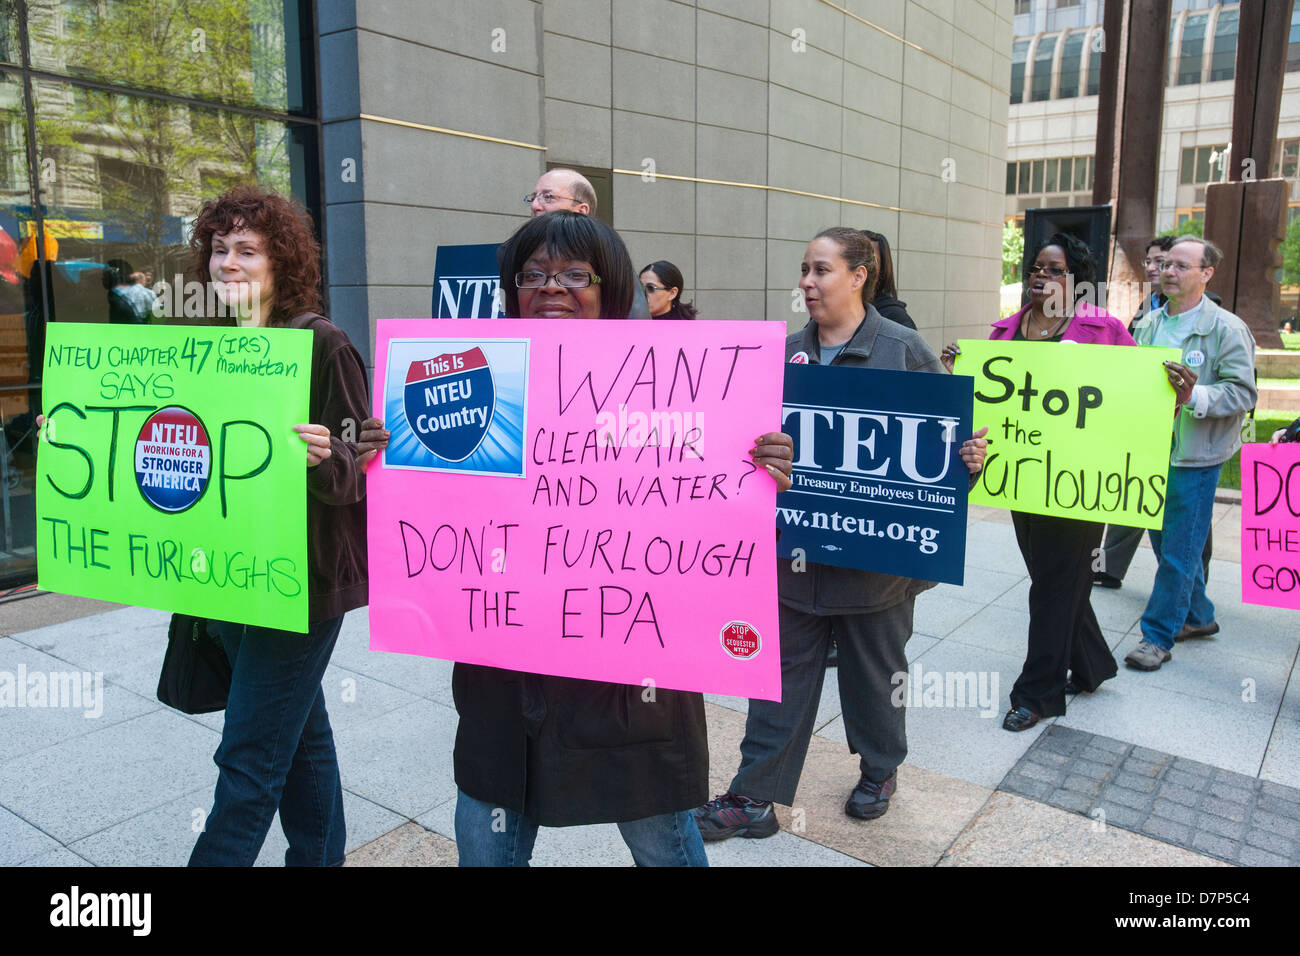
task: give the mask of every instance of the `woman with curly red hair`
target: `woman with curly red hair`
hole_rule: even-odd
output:
[[[371,406],[364,362],[345,334],[319,313],[319,250],[309,215],[283,196],[243,185],[203,205],[191,236],[192,273],[212,288],[240,326],[310,329],[313,336],[309,423],[292,426],[306,444],[309,628],[307,635],[251,625],[212,621],[208,624],[225,646],[233,672],[222,737],[214,758],[219,770],[213,806],[190,857],[190,866],[254,864],[277,809],[288,844],[286,865],[342,865],[345,833],[340,774],[321,681],[346,612],[368,602],[365,524],[365,483],[355,444],[337,437],[347,421],[361,422]]]

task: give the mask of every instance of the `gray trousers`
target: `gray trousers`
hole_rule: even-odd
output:
[[[1111,525],[1107,527],[1102,549],[1102,562],[1100,570],[1122,581],[1125,577],[1142,537],[1146,533],[1145,529]],[[1212,554],[1212,526],[1203,547],[1202,562],[1205,581],[1209,579],[1209,564]]]
[[[884,782],[906,757],[905,706],[894,706],[895,675],[907,673],[905,646],[912,633],[914,597],[899,605],[876,613],[829,616],[811,615],[780,605],[782,702],[751,700],[741,750],[741,766],[730,787],[732,794],[793,805],[820,701],[832,633],[838,650],[838,676],[842,711],[850,751],[859,754],[861,772],[874,782]]]

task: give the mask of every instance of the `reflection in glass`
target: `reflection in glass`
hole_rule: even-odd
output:
[[[39,70],[209,100],[219,103],[296,112],[304,111],[303,87],[286,66],[301,59],[297,0],[27,0],[32,67]]]
[[[35,565],[34,541],[35,517],[35,452],[34,419],[39,410],[39,382],[46,316],[42,282],[47,273],[36,259],[36,240],[23,230],[31,206],[26,157],[25,114],[21,83],[11,76],[0,74],[0,588],[32,575]]]
[[[256,182],[304,200],[311,130],[238,113],[200,108],[157,98],[105,92],[42,79],[35,83],[36,136],[46,228],[60,245],[56,303],[61,321],[141,323],[165,321],[193,321],[200,316],[183,311],[183,287],[172,289],[187,263],[186,230],[202,201],[242,182]]]

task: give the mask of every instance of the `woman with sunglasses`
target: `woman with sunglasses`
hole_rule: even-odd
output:
[[[671,262],[660,260],[645,267],[638,276],[644,292],[651,319],[695,319],[698,312],[692,304],[681,301],[681,292],[684,285],[684,279],[679,269]]]
[[[1092,563],[1102,540],[1103,523],[1012,511],[1017,540],[1030,577],[1028,650],[1024,666],[1010,694],[1011,709],[1004,718],[1003,728],[1016,733],[1033,727],[1041,718],[1064,715],[1066,694],[1091,693],[1118,670],[1091,606]],[[1072,342],[1118,345],[1136,345],[1122,321],[1081,298],[1095,281],[1095,260],[1087,245],[1073,236],[1058,232],[1040,245],[1025,276],[1029,301],[1020,311],[993,324],[990,339],[1041,342]],[[952,342],[941,353],[942,362],[950,371],[960,350]]]

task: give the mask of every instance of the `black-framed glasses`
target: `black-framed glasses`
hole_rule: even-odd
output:
[[[523,200],[526,205],[530,205],[539,197],[544,205],[550,205],[557,201],[564,201],[577,202],[576,197],[558,195],[548,191],[534,192],[526,195]]]
[[[517,289],[533,289],[545,287],[553,278],[559,286],[569,289],[582,289],[601,282],[601,277],[585,270],[570,269],[554,274],[549,274],[534,270],[517,272],[514,278]]]
[[[1025,268],[1025,276],[1032,277],[1040,273],[1053,278],[1059,278],[1069,274],[1069,270],[1047,266],[1042,266],[1034,265]]]

